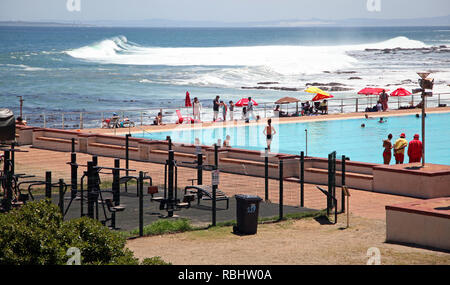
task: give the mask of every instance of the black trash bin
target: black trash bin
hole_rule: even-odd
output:
[[[237,212],[237,226],[234,227],[234,232],[241,234],[256,234],[257,230],[258,218],[259,208],[259,204],[262,200],[259,196],[243,195],[235,195],[236,200],[237,204],[236,206]]]

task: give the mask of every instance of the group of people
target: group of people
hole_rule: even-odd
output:
[[[380,94],[376,105],[370,108],[371,107],[367,107],[365,111],[368,112],[376,112],[387,111],[388,107],[388,99],[389,97],[387,93],[386,93],[384,89]]]
[[[403,164],[405,155],[406,148],[408,148],[407,153],[409,157],[409,163],[420,162],[422,158],[422,147],[423,149],[422,143],[419,139],[419,135],[415,134],[412,140],[408,143],[405,133],[402,133],[398,139],[397,139],[393,145],[392,142],[393,135],[389,134],[387,139],[383,141],[383,149],[384,147],[383,156],[384,164],[389,165],[391,160],[392,154],[392,149],[393,151],[396,164]]]
[[[117,115],[117,113],[113,113],[112,117],[108,119],[104,119],[102,122],[102,128],[115,128],[134,127],[135,125],[136,124],[127,117],[125,117],[121,120],[120,116]]]

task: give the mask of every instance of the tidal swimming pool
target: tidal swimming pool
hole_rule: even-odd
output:
[[[336,151],[338,156],[345,155],[354,161],[377,163],[383,163],[382,154],[383,150],[382,143],[389,133],[393,133],[393,142],[404,132],[408,141],[413,139],[414,134],[421,134],[421,119],[413,115],[386,117],[386,123],[378,123],[378,118],[368,119],[363,118],[339,120],[320,121],[273,124],[277,132],[273,139],[270,150],[277,153],[298,154],[302,151],[306,151],[306,129],[307,131],[307,156],[327,157],[330,152]],[[195,138],[199,139],[201,144],[212,145],[219,139],[223,142],[229,134],[230,138],[230,145],[235,148],[254,150],[264,150],[266,146],[266,140],[263,134],[264,125],[250,125],[246,126],[208,128],[187,130],[176,129],[169,131],[149,133],[137,133],[132,136],[141,137],[157,140],[164,140],[169,135],[174,142],[195,144]],[[432,163],[450,165],[450,113],[437,113],[426,115],[426,139],[425,158],[427,163]],[[407,155],[404,162],[408,162]],[[360,126],[364,123],[365,127]]]

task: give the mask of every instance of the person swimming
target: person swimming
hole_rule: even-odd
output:
[[[364,122],[362,125],[361,123],[361,127],[364,128],[365,126]]]
[[[379,121],[377,122],[382,123],[388,122],[386,121],[388,120],[384,120],[383,117],[380,117]]]

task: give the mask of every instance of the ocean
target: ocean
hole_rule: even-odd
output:
[[[24,114],[138,109],[147,108],[174,107],[183,105],[186,91],[190,92],[191,98],[198,97],[204,106],[209,106],[217,94],[226,101],[251,96],[258,102],[272,102],[284,96],[292,96],[307,100],[312,98],[310,94],[299,91],[285,91],[269,89],[273,87],[303,90],[307,83],[339,83],[346,91],[331,92],[336,98],[355,97],[358,90],[367,86],[391,86],[391,90],[401,86],[408,89],[418,87],[416,71],[431,70],[435,79],[435,92],[450,92],[450,27],[426,27],[300,28],[115,28],[85,27],[0,27],[0,106],[18,112],[19,104],[18,96],[24,96]]]

